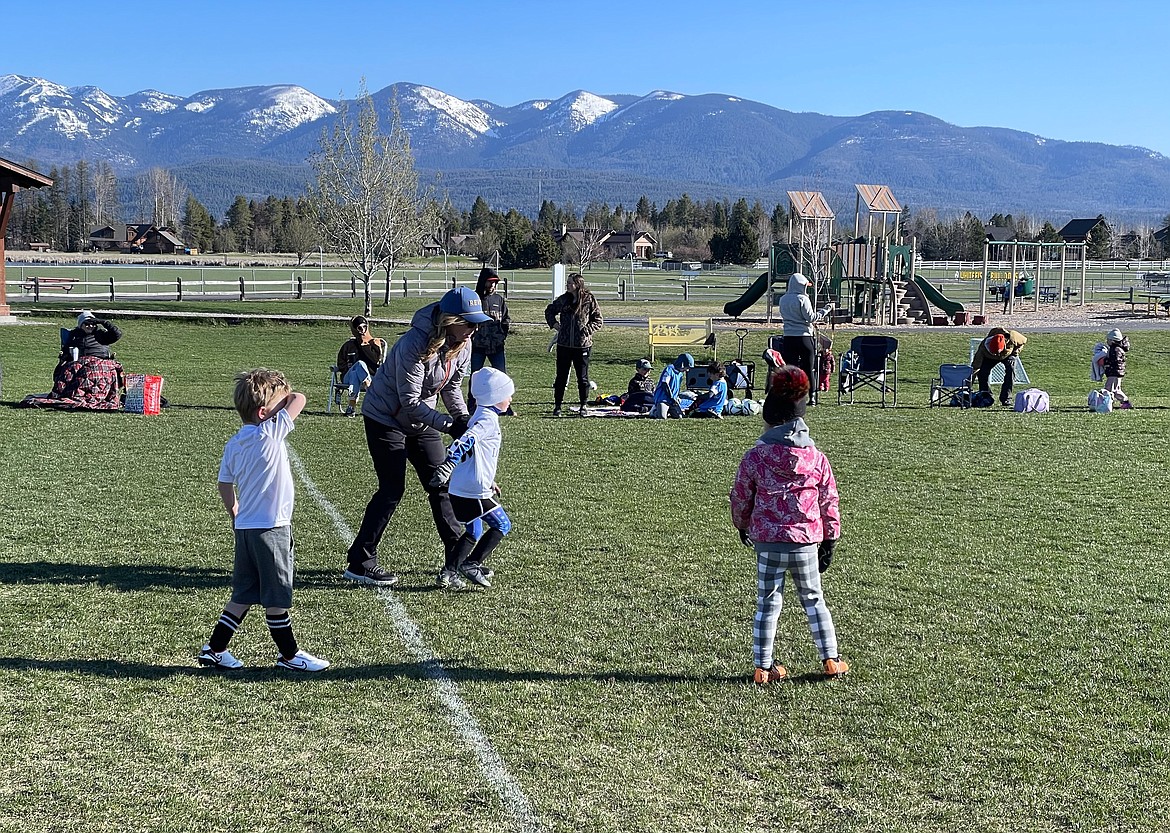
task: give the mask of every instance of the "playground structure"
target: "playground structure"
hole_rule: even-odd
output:
[[[816,308],[827,300],[835,305],[830,323],[859,322],[889,325],[947,323],[967,323],[967,312],[962,304],[943,295],[938,289],[912,273],[916,255],[913,245],[903,245],[900,225],[901,205],[886,185],[858,185],[853,239],[833,242],[834,214],[820,192],[790,191],[789,243],[774,243],[769,253],[769,267],[740,298],[725,305],[724,313],[736,317],[762,298],[767,297],[766,321],[772,322],[777,294],[784,291],[782,285],[793,272],[800,272],[810,278],[810,299]],[[943,316],[932,316],[931,305],[942,311]]]
[[[1003,286],[999,294],[1004,300],[1004,311],[1010,314],[1030,300],[1032,311],[1038,311],[1040,300],[1053,300],[1060,309],[1076,294],[1079,305],[1084,305],[1086,296],[1087,270],[1087,242],[1061,242],[1051,243],[1008,241],[987,241],[984,247],[984,261],[981,276],[980,313],[985,315],[988,292]],[[1010,263],[1010,271],[1005,275],[997,274],[990,265],[994,262]],[[1076,288],[1067,280],[1070,264],[1081,274]]]

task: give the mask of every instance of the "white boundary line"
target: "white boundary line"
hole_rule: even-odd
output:
[[[381,589],[378,594],[409,654],[422,666],[425,676],[433,683],[436,697],[444,708],[446,717],[466,745],[473,751],[481,773],[495,790],[520,831],[538,833],[542,827],[528,798],[507,768],[503,760],[460,695],[456,684],[446,672],[440,661],[426,645],[418,625],[413,621],[400,601],[389,590]],[[354,534],[339,511],[318,488],[309,476],[299,455],[289,447],[288,452],[291,464],[305,489],[332,521],[339,538],[347,546],[353,541]]]

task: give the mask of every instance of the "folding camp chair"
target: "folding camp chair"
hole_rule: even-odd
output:
[[[897,360],[898,342],[896,338],[881,336],[857,336],[852,339],[849,350],[842,354],[839,364],[838,389],[838,404],[848,395],[848,403],[853,404],[856,391],[862,388],[871,388],[881,393],[881,406],[885,408],[887,392],[893,395],[891,405],[896,406],[897,394]]]
[[[342,379],[342,375],[337,365],[331,365],[329,368],[329,382],[326,412],[330,413],[335,404],[341,411],[343,404],[348,404],[348,396],[349,386],[344,383]]]
[[[972,377],[973,372],[971,365],[945,364],[940,366],[938,377],[932,381],[929,403],[931,407],[957,404],[963,407],[970,407]]]
[[[1018,354],[1017,355],[1012,358],[1014,371],[1013,378],[1015,384],[1031,385],[1031,381]],[[989,385],[998,385],[1003,383],[1005,372],[1002,364],[998,364],[991,371],[989,378]],[[973,362],[975,354],[984,338],[974,337],[970,339],[969,361]]]

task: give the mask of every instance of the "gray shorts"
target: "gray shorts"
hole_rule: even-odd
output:
[[[232,603],[244,605],[261,605],[267,608],[290,608],[292,604],[292,588],[294,572],[294,548],[291,525],[265,529],[235,529],[235,555],[232,579]]]

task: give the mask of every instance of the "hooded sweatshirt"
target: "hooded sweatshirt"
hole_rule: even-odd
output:
[[[467,417],[468,409],[461,392],[461,383],[468,370],[470,362],[470,341],[456,352],[445,353],[445,347],[424,361],[421,357],[426,348],[438,309],[437,301],[418,310],[412,318],[410,329],[397,340],[371,382],[362,405],[363,416],[385,425],[397,427],[407,434],[418,434],[429,428],[447,433],[457,417]],[[436,410],[438,397],[441,397],[448,413]]]
[[[735,528],[747,531],[750,538],[758,544],[775,543],[811,544],[839,538],[841,533],[838,490],[828,459],[814,444],[804,420],[799,418],[768,429],[742,459],[730,495],[731,514]]]
[[[783,323],[783,335],[787,337],[811,337],[814,333],[813,325],[816,315],[805,288],[794,282],[791,282],[786,293],[780,298],[779,308]]]

